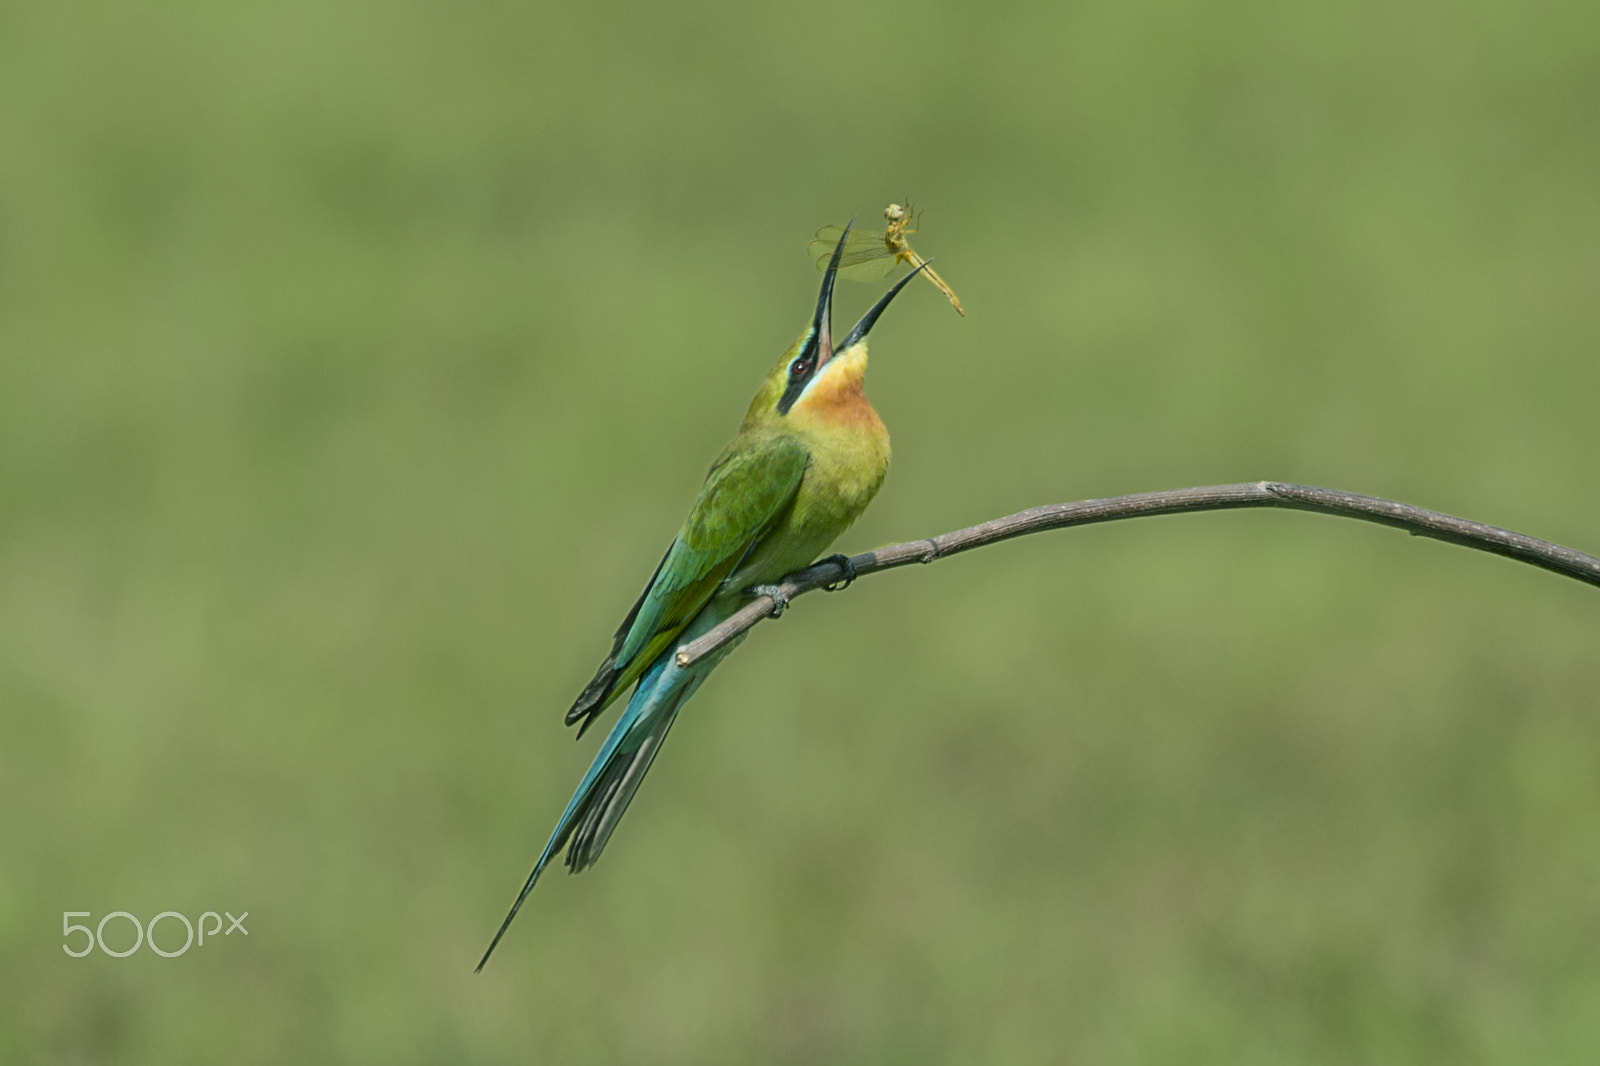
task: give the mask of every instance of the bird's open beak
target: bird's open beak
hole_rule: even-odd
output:
[[[838,268],[849,231],[854,222],[854,217],[846,225],[833,252],[822,283],[812,326],[811,335],[806,347],[811,350],[813,367],[819,368],[832,358],[834,351],[831,341],[831,306]]]
[[[837,273],[845,244],[854,221],[853,217],[843,230],[831,258],[822,283],[808,347],[813,356],[812,365],[819,369],[831,359],[835,352],[847,350],[865,338],[883,312],[910,280],[927,267],[928,263],[924,262],[898,282],[864,314],[837,348],[833,347],[831,333],[831,306]]]

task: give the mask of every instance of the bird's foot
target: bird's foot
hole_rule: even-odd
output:
[[[790,604],[790,598],[779,585],[757,585],[744,590],[752,596],[767,596],[774,602],[770,617],[776,618],[781,616]]]
[[[823,590],[827,592],[840,591],[849,587],[858,576],[854,565],[850,557],[841,553],[836,553],[818,561],[837,563],[842,569],[844,575],[842,581],[836,581],[823,586]]]

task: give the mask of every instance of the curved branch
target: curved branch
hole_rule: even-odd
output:
[[[1264,507],[1304,510],[1353,518],[1404,529],[1408,532],[1508,557],[1600,587],[1600,558],[1518,533],[1380,498],[1316,487],[1263,481],[1154,492],[1042,506],[923,540],[907,542],[852,556],[849,561],[858,576],[915,563],[930,563],[940,558],[1034,532],[1133,517],[1188,512]],[[773,598],[759,595],[718,626],[678,648],[675,658],[680,666],[690,666],[738,637],[763,619],[778,613]],[[788,576],[778,587],[789,599],[844,579],[846,569],[834,561],[823,561]]]

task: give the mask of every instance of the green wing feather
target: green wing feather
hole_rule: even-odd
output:
[[[637,602],[615,635],[611,652],[567,714],[567,725],[583,720],[580,733],[668,647],[714,595],[719,585],[771,530],[793,502],[810,458],[806,447],[793,437],[772,437],[753,442],[745,438],[735,440],[712,467],[686,521]]]

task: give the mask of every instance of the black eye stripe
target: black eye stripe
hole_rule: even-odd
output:
[[[790,363],[787,386],[779,401],[777,409],[780,414],[786,414],[797,400],[813,376],[813,368],[811,360],[806,357],[799,357]]]
[[[780,415],[787,414],[818,370],[817,357],[820,353],[814,333],[808,333],[801,345],[801,349],[791,361],[788,367],[788,378],[785,389],[777,404],[777,411]]]

